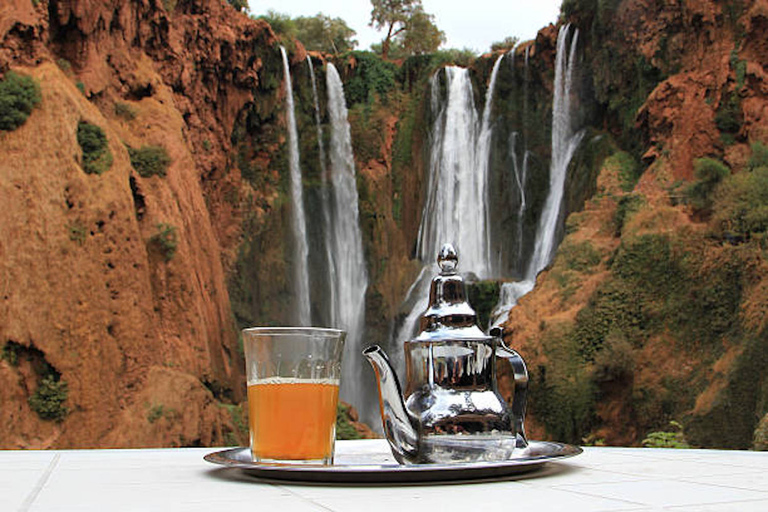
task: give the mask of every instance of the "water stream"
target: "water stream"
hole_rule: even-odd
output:
[[[363,383],[370,379],[370,369],[361,354],[365,321],[365,296],[368,283],[359,219],[356,173],[347,110],[342,83],[336,68],[328,62],[326,73],[326,83],[328,98],[328,110],[331,126],[329,154],[330,160],[329,172],[331,189],[329,211],[331,221],[326,232],[335,280],[331,279],[331,326],[346,329],[347,335],[342,370],[341,398],[355,406],[365,420],[370,421],[373,415],[372,410],[377,408]]]
[[[554,256],[563,219],[562,203],[568,166],[583,136],[583,131],[574,131],[571,98],[578,40],[578,29],[574,30],[573,36],[569,38],[571,25],[564,25],[558,34],[552,115],[551,154],[549,189],[537,228],[533,253],[521,281],[502,285],[499,302],[492,315],[492,323],[501,323],[506,320],[509,310],[516,305],[518,300],[533,289],[537,274],[548,265]],[[570,38],[570,50],[567,44]]]
[[[311,326],[310,295],[308,261],[308,251],[306,221],[304,209],[298,135],[294,107],[294,102],[289,64],[285,48],[280,46],[284,68],[287,109],[287,114],[291,203],[293,208],[291,217],[294,242],[294,287],[296,310],[295,323],[300,326]]]

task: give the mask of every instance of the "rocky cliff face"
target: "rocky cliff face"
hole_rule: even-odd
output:
[[[264,87],[264,56],[274,54],[274,35],[268,26],[237,14],[225,3],[194,0],[162,3],[148,0],[98,2],[13,0],[0,7],[0,70],[29,75],[39,82],[43,99],[24,125],[12,132],[0,132],[0,229],[2,289],[0,331],[4,357],[0,365],[2,445],[9,448],[206,445],[236,440],[240,434],[227,406],[242,399],[242,359],[224,278],[239,245],[242,203],[254,200],[231,160],[231,135],[239,114],[246,106],[276,103],[274,88]],[[102,128],[114,160],[103,174],[86,174],[77,132],[82,121]],[[130,151],[146,147],[163,147],[171,160],[165,175],[142,176],[131,162]],[[59,421],[44,420],[29,407],[42,402]]]
[[[532,371],[532,428],[535,436],[610,444],[639,444],[651,430],[671,430],[670,421],[682,421],[686,437],[693,445],[738,448],[750,447],[758,421],[766,412],[766,331],[761,319],[768,305],[762,223],[742,227],[741,216],[757,215],[763,200],[745,201],[735,184],[757,180],[767,162],[762,157],[766,134],[764,69],[768,62],[761,33],[768,9],[766,2],[661,2],[629,0],[593,4],[576,0],[564,3],[565,18],[579,27],[584,35],[584,63],[589,69],[592,108],[589,120],[602,141],[593,153],[576,158],[594,158],[599,175],[595,194],[582,211],[569,216],[566,236],[551,267],[539,276],[536,289],[512,311],[506,327],[508,341],[528,357]]]

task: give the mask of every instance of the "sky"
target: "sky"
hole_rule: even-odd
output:
[[[478,53],[488,51],[492,43],[500,41],[509,36],[516,36],[522,41],[534,38],[538,30],[557,20],[561,0],[422,0],[425,11],[435,16],[435,25],[445,33],[447,40],[443,48],[471,49]],[[251,15],[260,16],[270,10],[294,16],[313,16],[319,13],[344,20],[348,26],[357,32],[358,49],[368,49],[371,43],[381,42],[385,32],[377,32],[368,26],[372,7],[369,0],[249,0]]]

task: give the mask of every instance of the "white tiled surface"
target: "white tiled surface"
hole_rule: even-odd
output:
[[[310,486],[262,483],[236,470],[218,468],[203,461],[201,456],[213,450],[209,448],[191,449],[51,451],[47,452],[0,451],[0,511],[187,511],[239,510],[288,512],[292,511],[341,512],[403,512],[411,510],[474,510],[598,511],[768,512],[768,453],[703,450],[666,450],[623,448],[586,448],[584,453],[574,458],[545,466],[543,470],[504,481],[462,484],[390,486]],[[339,444],[339,449],[344,449],[345,443],[367,443],[354,446],[378,449],[384,441],[346,441]]]

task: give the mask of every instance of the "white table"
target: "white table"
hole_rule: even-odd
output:
[[[542,470],[503,481],[438,485],[384,486],[329,486],[261,483],[238,470],[222,468],[202,461],[203,455],[216,450],[209,448],[116,450],[30,451],[0,451],[0,511],[162,511],[177,510],[194,511],[239,510],[246,511],[403,512],[413,510],[436,511],[657,511],[768,511],[768,453],[733,451],[588,447],[577,457],[545,465]],[[338,446],[340,450],[348,443],[385,443],[380,440],[368,441],[342,441]]]

